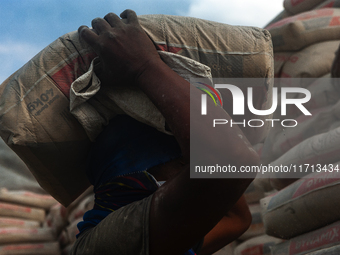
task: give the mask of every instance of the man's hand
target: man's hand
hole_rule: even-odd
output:
[[[131,10],[126,10],[120,14],[122,20],[115,14],[111,13],[107,14],[103,19],[97,18],[92,21],[92,26],[94,30],[90,30],[87,26],[81,26],[78,30],[80,37],[86,41],[94,50],[99,56],[102,64],[102,68],[100,76],[107,80],[113,81],[118,79],[127,83],[134,82],[148,67],[156,62],[161,60],[154,45],[150,39],[139,24],[137,16],[135,12]]]

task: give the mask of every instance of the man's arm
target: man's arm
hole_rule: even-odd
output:
[[[258,164],[259,158],[241,131],[238,127],[224,128],[217,127],[217,133],[207,136],[206,131],[210,128],[213,118],[222,118],[230,120],[229,116],[221,107],[214,107],[213,102],[208,102],[213,110],[209,116],[196,119],[190,123],[190,114],[199,115],[200,107],[200,91],[194,89],[190,91],[190,84],[179,76],[161,61],[151,41],[140,26],[136,14],[129,9],[121,14],[122,18],[127,19],[123,22],[117,15],[109,14],[103,19],[95,19],[92,24],[96,33],[85,27],[79,29],[81,37],[91,45],[100,57],[103,63],[103,68],[106,77],[119,78],[140,87],[162,113],[181,148],[184,159],[187,164],[182,171],[163,185],[154,193],[150,210],[150,223],[149,230],[150,236],[149,249],[151,255],[163,254],[170,255],[182,254],[193,246],[211,230],[236,203],[252,180],[253,179],[190,179],[189,161],[190,157],[190,124],[196,127],[191,130],[197,137],[201,137],[202,147],[214,145],[220,153],[205,155],[211,162],[215,162],[222,157],[238,168],[242,165],[251,165]],[[191,100],[193,108],[189,109]]]

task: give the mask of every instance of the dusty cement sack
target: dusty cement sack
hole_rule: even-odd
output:
[[[248,240],[242,243],[238,246],[235,249],[233,255],[271,255],[271,247],[278,243],[279,243],[283,240],[266,235],[262,235]]]
[[[23,220],[19,218],[0,217],[0,228],[8,227],[27,228],[39,228],[40,226],[40,222],[31,220]]]
[[[295,146],[280,157],[274,161],[270,163],[272,167],[281,166],[296,166],[296,170],[300,169],[300,164],[303,170],[301,174],[299,171],[295,173],[279,172],[273,174],[270,178],[297,178],[303,176],[305,173],[305,164],[313,165],[316,167],[318,163],[323,167],[326,165],[340,161],[340,127],[329,131],[309,138]],[[310,172],[313,169],[309,168]]]
[[[258,236],[265,234],[265,230],[263,224],[261,212],[261,205],[259,204],[250,204],[249,207],[250,212],[252,216],[252,221],[250,226],[246,232],[239,237],[240,240],[245,240]]]
[[[280,157],[284,157],[290,165],[290,158],[285,156],[285,154],[294,156],[293,154],[294,147],[315,135],[330,131],[337,128],[338,114],[333,110],[337,110],[335,106],[330,106],[312,110],[311,112],[312,116],[301,116],[297,118],[293,118],[299,123],[296,127],[287,128],[279,127],[274,127],[269,134],[263,146],[261,158],[263,164],[268,164],[277,161]],[[317,122],[321,120],[325,122]],[[292,153],[288,152],[292,149]],[[295,125],[292,122],[291,125]]]
[[[67,206],[89,186],[85,173],[86,166],[85,161],[90,144],[90,140],[87,134],[77,120],[71,114],[69,110],[70,105],[69,98],[71,85],[75,80],[88,71],[95,54],[83,41],[79,41],[78,32],[73,32],[61,37],[43,50],[29,62],[3,83],[0,87],[0,101],[2,105],[0,113],[0,135],[9,146],[23,159],[37,179],[41,186],[60,202]],[[272,48],[270,34],[264,29],[224,25],[214,22],[185,17],[158,15],[147,15],[139,17],[141,24],[158,49],[176,53],[178,55],[191,58],[209,66],[214,77],[272,77]],[[134,97],[145,103],[144,96],[140,97],[140,90],[135,96],[112,86],[112,92],[101,90],[88,102],[94,110],[91,115],[94,127],[102,127],[117,113],[125,112],[120,109],[129,106],[125,111],[138,119],[164,130],[164,118],[154,111],[155,107],[149,103],[143,108],[138,104],[129,105],[125,104],[123,95],[128,98]],[[26,91],[21,96],[16,91]],[[100,131],[87,127],[97,133]],[[210,72],[202,67],[201,71]],[[80,106],[75,104],[73,110]]]
[[[22,243],[39,242],[47,242],[56,240],[56,238],[53,234],[51,229],[49,228],[1,228],[0,231],[0,244]]]
[[[309,46],[296,53],[292,54],[289,58],[290,61],[288,61],[283,65],[281,73],[285,74],[284,78],[288,77],[295,78],[318,78],[330,73],[332,64],[334,60],[335,53],[339,47],[340,41],[336,40],[337,41],[329,41],[317,43]],[[305,79],[301,81],[301,87],[306,87],[311,84],[308,83],[309,79]],[[306,81],[305,83],[302,81]]]
[[[312,252],[316,252],[316,254],[328,254],[326,253],[321,253],[321,250],[325,251],[324,249],[334,246],[338,246],[337,251],[340,251],[339,247],[340,243],[340,222],[337,222],[330,225],[306,234],[299,236],[282,243],[275,245],[272,249],[272,255],[282,255],[305,254],[315,254]],[[338,253],[332,253],[335,254],[340,254]]]
[[[0,216],[11,217],[19,218],[24,219],[35,220],[40,222],[44,222],[45,218],[45,212],[43,209],[39,209],[28,207],[7,203],[1,203],[0,201]]]
[[[41,208],[46,210],[50,209],[53,205],[57,203],[57,202],[54,198],[49,195],[42,195],[27,191],[9,191],[6,189],[0,189],[0,201],[11,203],[14,203],[19,205],[23,205],[31,207]]]
[[[340,219],[340,204],[333,202],[340,200],[340,172],[334,171],[332,173],[324,172],[311,174],[295,182],[289,186],[275,194],[261,200],[263,222],[266,230],[266,234],[280,238],[287,239],[297,236],[330,224]]]
[[[265,25],[264,29],[267,29],[267,27],[281,20],[290,16],[291,16],[293,15],[285,10],[283,10],[275,17],[266,25]]]
[[[4,141],[0,137],[0,164],[1,174],[0,183],[0,187],[7,188],[13,190],[19,189],[31,191],[41,193],[46,193],[40,186],[32,174],[27,167],[17,155],[6,145]]]
[[[275,52],[288,51],[297,51],[316,43],[340,39],[339,30],[340,32],[340,9],[326,8],[323,9],[310,11],[286,18],[267,27],[272,36],[274,50]]]
[[[61,254],[58,242],[50,242],[46,243],[38,243],[24,244],[10,245],[6,245],[0,246],[0,255],[59,255]]]
[[[317,6],[325,1],[326,0],[284,0],[284,2],[283,4],[286,11],[293,14],[297,14],[303,12],[305,12],[311,10]]]
[[[338,116],[333,113],[340,108],[340,100],[337,104],[319,109],[311,111],[312,116],[301,116],[294,119],[299,123],[296,127],[292,128],[286,128],[277,134],[271,147],[270,154],[272,155],[266,155],[271,157],[272,159],[276,159],[280,157],[290,150],[294,150],[294,147],[307,139],[319,134],[321,134],[329,131],[329,127],[335,122],[339,120]],[[266,148],[266,152],[269,150]]]
[[[311,99],[307,102],[303,104],[305,108],[310,111],[328,106],[333,105],[340,99],[340,95],[339,88],[335,86],[336,84],[332,82],[330,74],[326,74],[326,75],[318,79],[311,84],[306,88],[311,94]],[[294,118],[302,114],[300,110],[294,105],[287,105],[287,117]],[[299,94],[294,98],[303,98],[304,96],[303,94]]]

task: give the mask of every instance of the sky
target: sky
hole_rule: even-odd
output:
[[[235,25],[264,27],[267,23],[283,10],[283,0],[167,0],[126,0],[122,1],[110,0],[32,0],[0,0],[0,84],[9,76],[22,66],[41,50],[60,36],[64,34],[78,29],[79,26],[84,25],[90,26],[91,20],[97,17],[104,17],[107,13],[112,12],[118,14],[127,9],[133,9],[138,15],[147,14],[163,14],[187,16],[199,18]]]

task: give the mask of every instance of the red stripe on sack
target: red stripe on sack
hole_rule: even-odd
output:
[[[18,206],[10,204],[4,204],[0,203],[0,208],[5,209],[16,211],[24,212],[29,213],[31,212],[31,208],[27,207]]]
[[[18,245],[6,246],[2,249],[5,250],[25,250],[36,249],[40,249],[44,248],[44,245],[42,244],[35,244],[33,245]]]
[[[56,85],[63,94],[68,98],[69,98],[70,87],[73,82],[74,81],[80,76],[85,73],[84,72],[81,67],[80,69],[79,66],[81,62],[82,64],[85,60],[85,65],[89,66],[89,64],[96,55],[95,53],[91,53],[81,56],[79,56],[71,61],[61,68],[61,69],[51,76]],[[86,69],[85,72],[87,71]]]
[[[286,24],[296,22],[294,21],[299,21],[311,19],[328,16],[332,16],[334,13],[334,9],[330,8],[325,8],[321,9],[313,11],[300,14],[295,16],[289,17],[288,17],[266,27],[266,29],[277,28],[275,27],[280,27]]]
[[[259,245],[245,249],[246,250],[241,251],[241,255],[251,255],[264,254],[263,252],[263,248],[264,244],[261,244]]]
[[[340,24],[340,17],[338,16],[334,17],[333,17],[329,25],[330,27],[335,26],[339,26]]]
[[[305,254],[306,251],[310,251],[315,249],[316,248],[330,244],[336,243],[336,242],[340,241],[340,236],[339,234],[340,230],[339,226],[334,226],[321,231],[317,231],[314,233],[309,235],[303,239],[294,240],[294,239],[291,241],[289,250],[289,254]]]
[[[32,228],[25,229],[19,228],[4,228],[0,229],[0,235],[9,234],[36,234],[38,233],[38,229]]]
[[[325,8],[333,8],[335,1],[332,2],[326,5],[321,7],[320,9]]]
[[[177,53],[183,49],[179,47],[177,47],[169,46],[165,44],[158,44],[156,45],[158,50],[169,52],[173,53]]]
[[[7,219],[0,219],[0,223],[7,224],[14,224],[19,225],[23,225],[26,223],[22,220],[14,220],[6,218]]]
[[[316,175],[311,178],[305,179],[304,180],[300,186],[295,192],[291,198],[295,198],[307,193],[313,190],[316,190],[322,187],[327,186],[330,184],[334,183],[339,182],[340,178],[340,173],[334,172],[330,173],[321,173]]]

